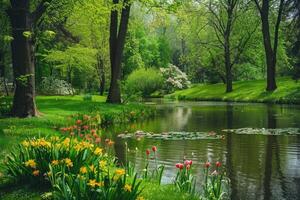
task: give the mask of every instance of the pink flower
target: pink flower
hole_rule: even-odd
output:
[[[186,169],[189,170],[191,166],[192,165],[187,164],[189,165],[186,165]]]

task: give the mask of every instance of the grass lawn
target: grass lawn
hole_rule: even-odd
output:
[[[89,114],[99,112],[102,118],[108,120],[108,118],[114,118],[118,117],[126,111],[139,111],[144,109],[144,105],[136,104],[119,105],[107,104],[105,103],[106,97],[100,96],[93,96],[92,101],[84,101],[82,96],[38,96],[36,102],[37,100],[37,106],[40,113],[40,117],[23,119],[17,118],[6,118],[0,119],[0,136],[2,132],[11,133],[15,135],[21,134],[28,136],[33,136],[39,134],[47,135],[48,134],[56,133],[54,127],[60,127],[66,125],[67,121],[67,116],[74,114],[80,113]]]
[[[289,103],[300,104],[300,82],[296,82],[290,78],[277,78],[277,84],[278,88],[273,92],[265,92],[266,84],[266,80],[242,81],[234,82],[233,87],[233,92],[225,93],[225,85],[221,83],[208,85],[204,84],[194,84],[191,88],[183,90],[177,91],[175,93],[165,96],[168,98],[176,98],[179,100],[188,100],[203,101],[207,100],[212,101],[222,101],[245,102],[256,102],[279,103]]]

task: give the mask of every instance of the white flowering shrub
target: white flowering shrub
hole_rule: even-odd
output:
[[[166,68],[160,68],[160,70],[165,80],[165,89],[169,92],[176,90],[180,89],[179,90],[188,88],[190,84],[190,82],[188,79],[187,75],[183,72],[176,66],[171,64],[168,64],[170,65]]]
[[[75,89],[67,82],[66,81],[57,79],[53,77],[43,77],[43,79],[40,86],[39,91],[41,94],[52,95],[71,95],[75,94]]]

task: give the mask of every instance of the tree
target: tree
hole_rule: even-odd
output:
[[[278,7],[277,18],[275,24],[274,36],[273,47],[272,47],[269,17],[271,5],[270,4],[270,0],[262,0],[261,4],[259,0],[253,0],[260,14],[263,39],[263,40],[265,51],[266,60],[267,68],[267,85],[266,90],[268,91],[272,91],[276,90],[277,86],[276,83],[276,70],[277,52],[278,44],[279,30],[282,17],[282,14],[284,6],[284,0],[280,0]]]
[[[31,0],[10,0],[10,7],[7,12],[10,19],[12,31],[12,35],[13,39],[11,44],[12,54],[12,61],[16,87],[14,96],[13,101],[12,111],[11,112],[13,116],[20,117],[27,117],[36,116],[37,112],[35,100],[35,78],[34,80],[35,72],[34,45],[33,36],[33,30],[35,27],[37,22],[45,11],[46,9],[46,0],[40,2],[40,3],[33,12],[30,12]]]
[[[130,10],[131,5],[130,0],[125,0],[121,3],[122,5],[121,17],[118,29],[118,11],[116,7],[119,3],[119,0],[113,0],[113,4],[114,6],[111,11],[110,32],[110,52],[111,74],[111,79],[108,97],[107,100],[108,103],[121,103],[120,81],[121,75],[121,64],[126,35],[128,26]]]

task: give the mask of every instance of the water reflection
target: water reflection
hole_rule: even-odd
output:
[[[136,163],[137,170],[142,170],[145,165],[145,150],[153,145],[158,146],[160,162],[166,166],[166,172],[163,178],[163,182],[171,182],[176,172],[175,163],[181,161],[184,156],[195,161],[195,168],[200,180],[204,161],[208,160],[213,161],[219,160],[223,162],[226,168],[227,174],[231,180],[231,199],[300,199],[298,194],[300,190],[300,168],[298,167],[300,163],[300,136],[274,136],[252,135],[240,135],[228,133],[225,140],[173,141],[164,141],[148,139],[143,139],[139,141],[129,139],[127,140],[130,151],[127,153],[128,159]],[[167,103],[157,105],[158,115],[154,119],[141,123],[134,124],[129,126],[118,127],[110,130],[115,133],[119,133],[125,130],[132,132],[136,130],[142,130],[155,132],[172,131],[215,131],[219,133],[224,129],[249,127],[260,128],[277,128],[300,127],[300,106],[278,105],[252,104],[230,103],[192,102],[188,103]],[[124,161],[126,156],[124,149],[124,141],[116,137],[116,152],[119,159]],[[138,151],[134,150],[138,147]]]

